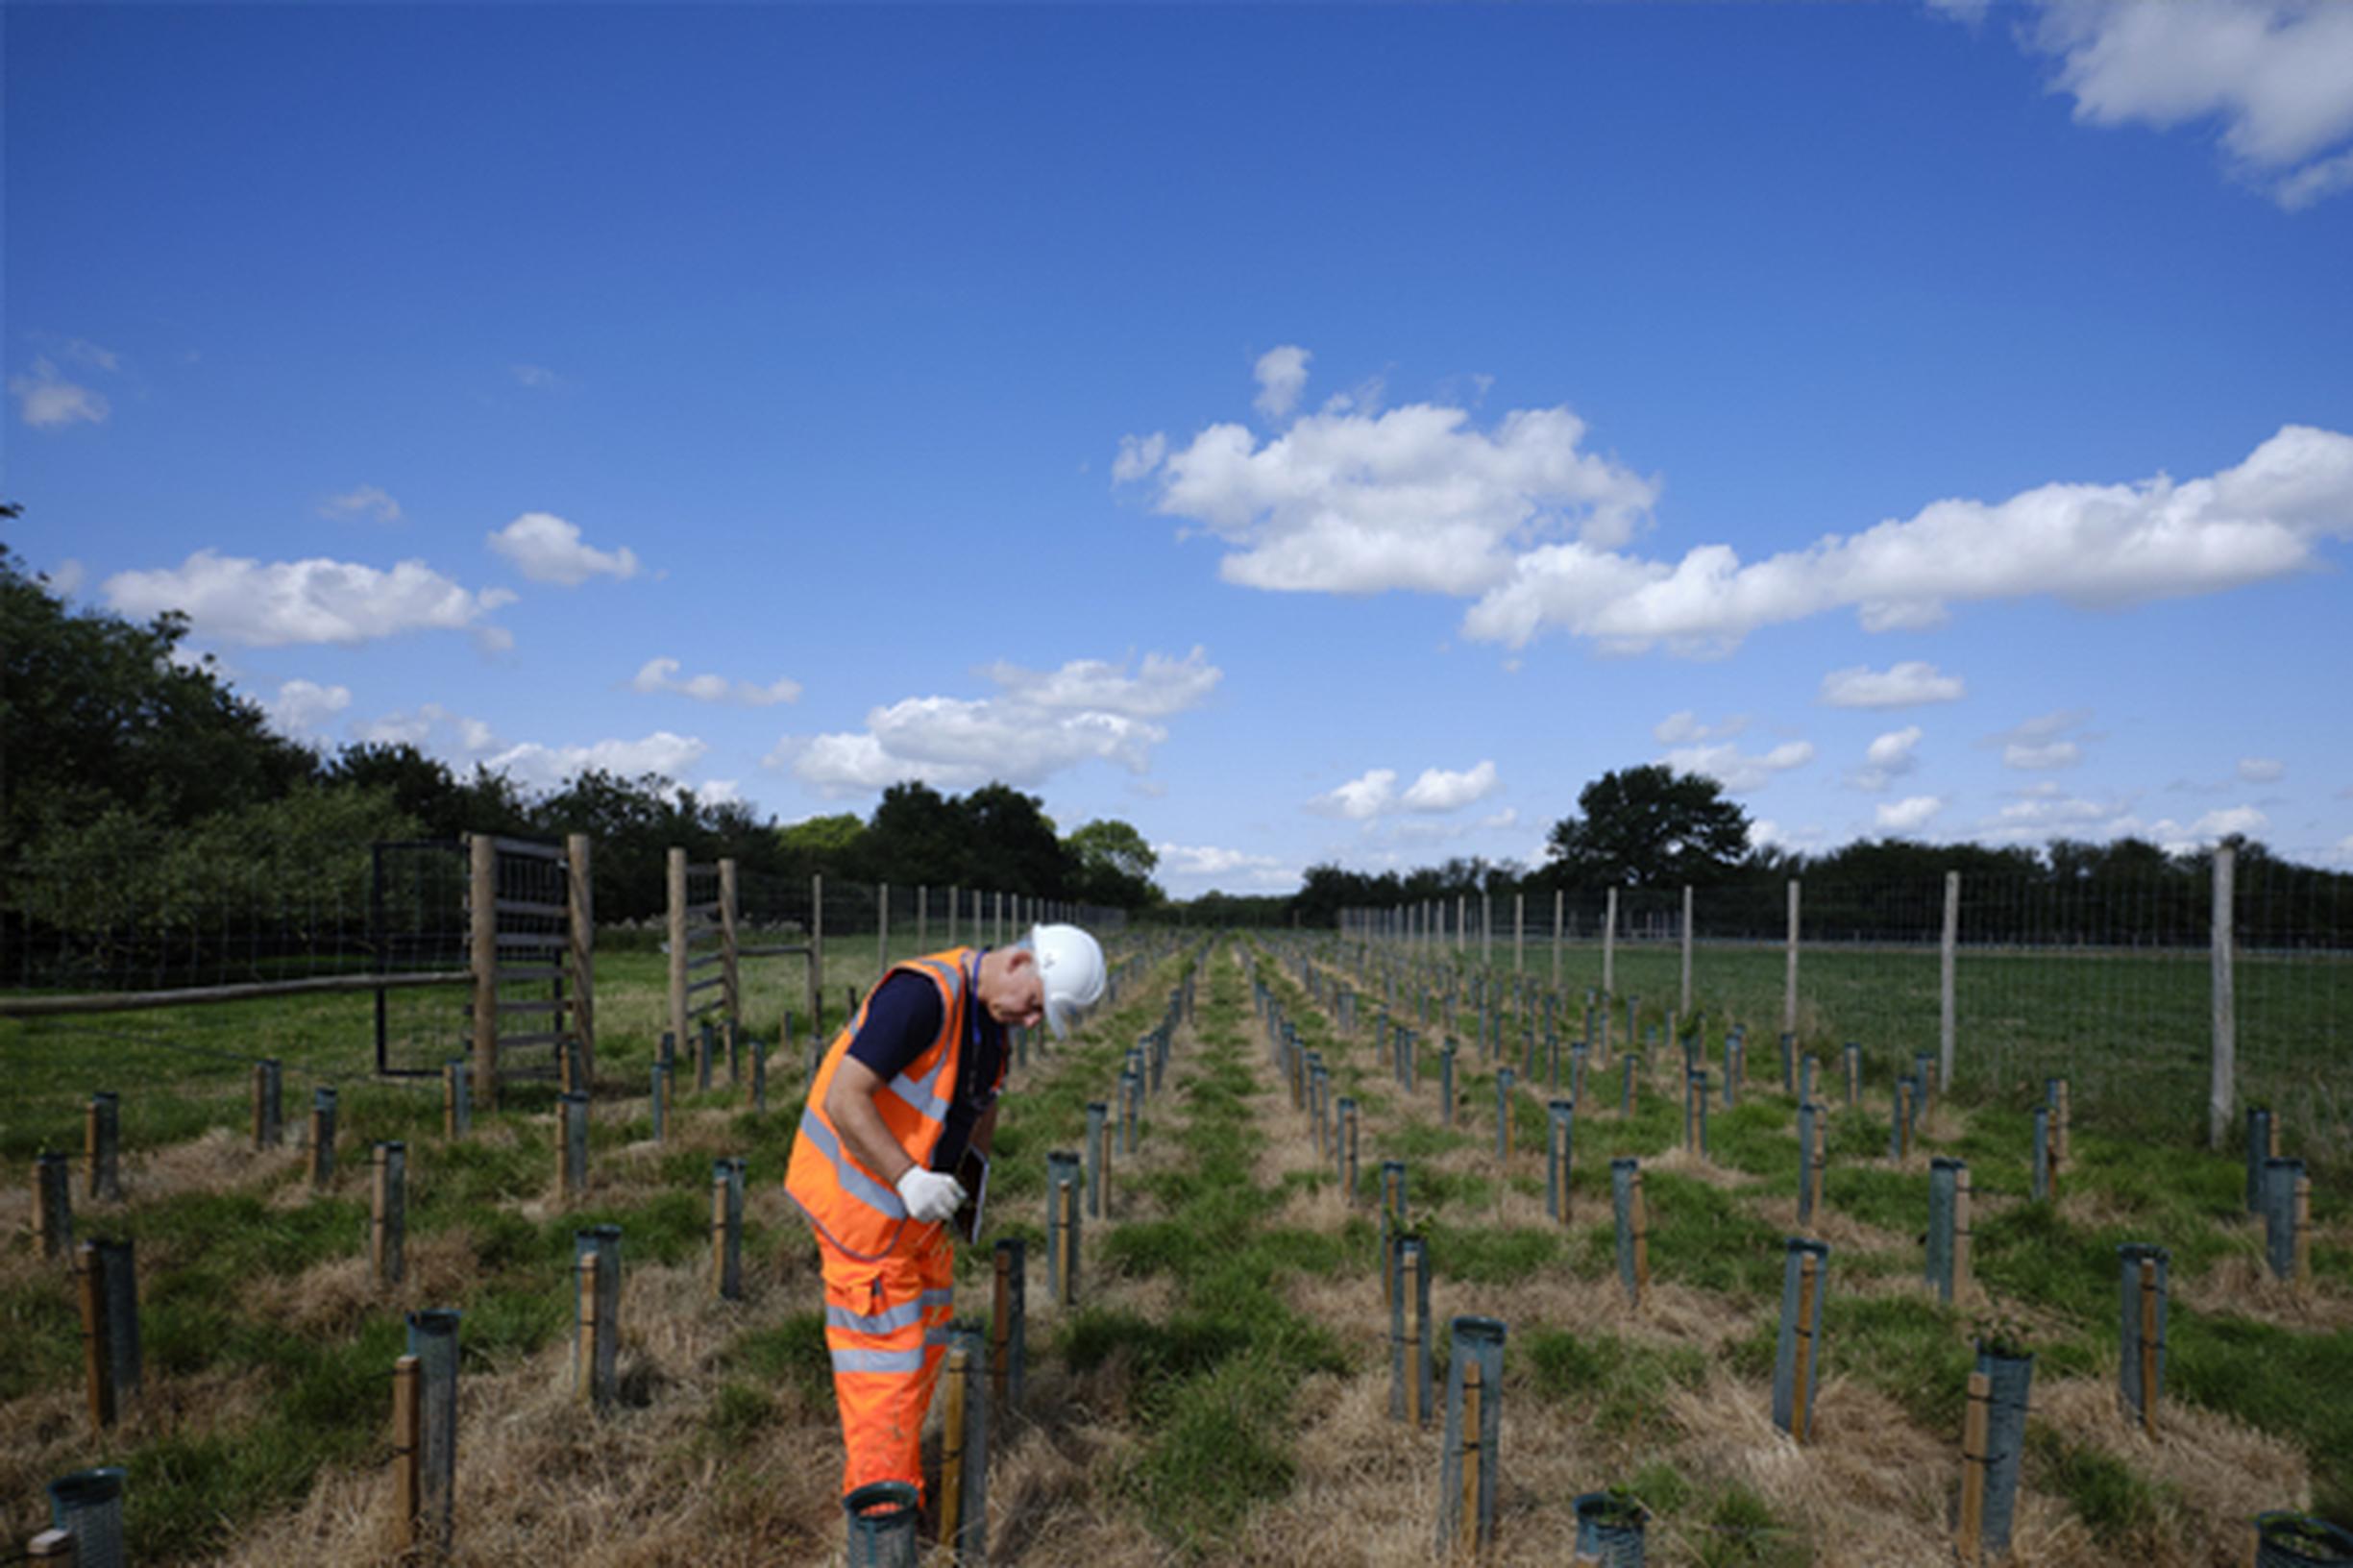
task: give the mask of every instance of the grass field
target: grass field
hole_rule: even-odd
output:
[[[1046,1149],[1078,1146],[1086,1101],[1109,1097],[1125,1047],[1158,1019],[1180,961],[1165,951],[1079,1040],[1017,1074],[1000,1139],[999,1215],[1033,1240],[1031,1398],[999,1438],[990,1504],[997,1561],[1121,1567],[1175,1560],[1428,1562],[1435,1521],[1436,1438],[1390,1424],[1371,1177],[1385,1154],[1408,1160],[1413,1219],[1431,1239],[1438,1317],[1480,1311],[1508,1322],[1500,1561],[1557,1561],[1575,1492],[1628,1485],[1652,1508],[1654,1563],[1942,1562],[1971,1332],[1993,1326],[2038,1352],[2020,1560],[2053,1563],[2125,1549],[2158,1564],[2240,1561],[2246,1514],[2304,1503],[2353,1515],[2353,1227],[2333,1188],[2316,1199],[2316,1284],[2301,1295],[2265,1278],[2236,1161],[2144,1135],[2134,1115],[2084,1115],[2059,1204],[2025,1202],[2027,1123],[2007,1087],[1934,1113],[1931,1145],[1968,1158],[1980,1194],[1979,1300],[1947,1309],[1918,1285],[1927,1157],[1886,1161],[1886,1066],[1934,1042],[1935,960],[1882,967],[1886,1032],[1869,1032],[1875,1092],[1834,1122],[1823,1237],[1832,1243],[1817,1441],[1800,1451],[1766,1421],[1783,1236],[1795,1227],[1796,1147],[1766,1029],[1779,1018],[1780,953],[1702,954],[1716,1016],[1751,1019],[1751,1092],[1713,1120],[1711,1160],[1683,1154],[1664,1058],[1631,1117],[1605,1104],[1581,1116],[1573,1224],[1544,1219],[1541,1087],[1517,1096],[1521,1154],[1504,1168],[1491,1152],[1492,1067],[1466,1045],[1451,1127],[1430,1080],[1411,1097],[1295,983],[1302,960],[1341,975],[1338,948],[1269,943],[1217,948],[1139,1157],[1115,1172],[1111,1221],[1090,1227],[1080,1309],[1046,1305],[1039,1225]],[[797,1115],[797,1067],[776,1061],[764,1116],[723,1089],[678,1099],[667,1142],[650,1140],[642,1083],[664,1017],[659,958],[614,954],[601,960],[594,1190],[572,1204],[555,1194],[549,1090],[527,1086],[463,1143],[442,1141],[436,1090],[371,1079],[365,1001],[276,1002],[73,1025],[0,1023],[0,1145],[20,1172],[40,1146],[74,1147],[88,1089],[122,1090],[129,1195],[121,1205],[76,1204],[79,1229],[138,1238],[149,1387],[125,1423],[101,1439],[86,1431],[69,1281],[19,1241],[0,1257],[0,1543],[36,1528],[44,1482],[95,1461],[127,1464],[135,1561],[388,1561],[387,1374],[404,1307],[465,1311],[459,1560],[507,1563],[558,1552],[586,1563],[820,1561],[839,1545],[835,1434],[812,1258],[776,1188]],[[2175,1276],[2166,1431],[2152,1443],[2115,1415],[2116,1242],[2171,1246]],[[624,1407],[600,1423],[569,1398],[570,1233],[608,1218],[625,1227]],[[1363,1106],[1362,1183],[1352,1203],[1275,1082],[1249,997],[1255,973]],[[314,1196],[295,1153],[244,1147],[246,1064],[257,1054],[284,1060],[291,1125],[316,1081],[341,1085],[343,1176]],[[410,1281],[386,1300],[367,1283],[364,1147],[386,1137],[411,1145]],[[710,1159],[748,1158],[748,1300],[714,1302],[702,1283]],[[1606,1159],[1642,1155],[1654,1215],[1653,1297],[1630,1310],[1614,1277]],[[749,973],[748,1022],[772,1037],[801,978],[779,964]],[[1861,953],[1809,961],[1808,995],[1874,992]],[[1620,949],[1620,990],[1670,994],[1673,950]],[[962,1306],[985,1312],[985,1251],[961,1260]],[[29,1207],[21,1182],[0,1190],[0,1227],[20,1236]],[[870,945],[829,976],[829,1005],[874,962]],[[1867,1037],[1847,1013],[1808,1044]]]

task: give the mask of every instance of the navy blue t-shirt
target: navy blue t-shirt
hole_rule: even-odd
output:
[[[864,1020],[846,1052],[887,1083],[906,1069],[937,1039],[944,1017],[938,987],[923,974],[900,971],[888,975],[870,999]],[[979,1025],[964,1044],[963,1086],[941,1086],[950,1106],[942,1139],[929,1164],[933,1170],[953,1172],[961,1161],[982,1108],[977,1102],[994,1087],[1005,1053],[1005,1031],[974,997],[968,1004],[968,1030],[975,1019]]]

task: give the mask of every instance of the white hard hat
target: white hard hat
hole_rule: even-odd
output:
[[[1077,1016],[1100,1000],[1106,989],[1106,967],[1102,950],[1093,937],[1076,925],[1054,923],[1034,926],[1024,941],[1034,955],[1043,985],[1043,1009],[1045,1021],[1057,1040],[1064,1038]]]

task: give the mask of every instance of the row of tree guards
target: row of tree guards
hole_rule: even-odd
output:
[[[985,1561],[987,1412],[1018,1409],[1024,1382],[1026,1247],[1014,1237],[997,1242],[988,1332],[962,1330],[947,1353],[950,1469],[941,1485],[942,1535],[967,1563]],[[1177,1023],[1191,1012],[1194,971],[1189,968],[1161,1022],[1127,1053],[1113,1100],[1089,1102],[1085,1151],[1048,1154],[1049,1287],[1060,1306],[1077,1304],[1082,1216],[1108,1214],[1115,1159],[1137,1152],[1145,1099],[1160,1089]],[[395,1364],[395,1488],[406,1541],[422,1549],[448,1545],[454,1469],[457,1312],[410,1313],[407,1353]],[[91,1423],[105,1428],[141,1386],[134,1244],[95,1237],[74,1247],[66,1157],[48,1152],[35,1162],[37,1233],[45,1253],[73,1255],[82,1311]],[[1438,1548],[1445,1555],[1491,1540],[1501,1440],[1503,1323],[1464,1316],[1450,1324]],[[1967,1555],[2004,1550],[2010,1536],[2032,1355],[1981,1344],[1965,1423],[1960,1544]],[[1380,1160],[1378,1188],[1394,1418],[1426,1426],[1435,1414],[1428,1241],[1408,1228],[1406,1162]],[[1789,1237],[1774,1387],[1774,1421],[1798,1443],[1810,1436],[1829,1250],[1824,1242]],[[573,1386],[600,1411],[616,1399],[620,1335],[621,1229],[600,1225],[576,1236]],[[2169,1257],[2164,1248],[2137,1242],[2120,1248],[2120,1401],[2152,1432],[2162,1397]],[[1276,1066],[1351,1203],[1357,1194],[1357,1103],[1333,1093],[1331,1073],[1262,983],[1253,989]],[[52,1561],[120,1562],[120,1471],[81,1472],[52,1484],[53,1527],[33,1544]],[[1969,1289],[1970,1189],[1966,1164],[1942,1157],[1932,1162],[1926,1279],[1948,1301]],[[2290,1213],[2293,1274],[2308,1273],[2309,1188],[2299,1163],[2276,1158],[2276,1122],[2261,1108],[2248,1112],[2249,1209]],[[380,1286],[402,1280],[407,1148],[385,1142],[371,1150],[370,1271]],[[1636,1308],[1649,1290],[1649,1225],[1638,1160],[1610,1162],[1621,1282]],[[1578,1554],[1600,1562],[1640,1562],[1642,1513],[1631,1499],[1605,1491],[1578,1499]],[[740,1297],[744,1163],[721,1159],[713,1168],[711,1286],[716,1296]],[[852,1560],[913,1561],[913,1512],[883,1501],[851,1508]],[[1547,1213],[1567,1223],[1581,1042],[1572,1053],[1571,1097],[1547,1104]],[[99,1202],[120,1197],[119,1099],[94,1094],[86,1120],[90,1192]],[[560,1103],[555,1163],[566,1192],[586,1185],[587,1095],[569,1092]],[[271,1147],[283,1136],[276,1064],[254,1075],[254,1146]],[[311,1106],[311,1182],[322,1187],[332,1175],[334,1091],[322,1090]],[[2058,1082],[2047,1112],[2055,1135],[2037,1138],[2037,1164],[2051,1164],[2050,1196],[2065,1145],[2065,1085]],[[1385,1023],[1376,1033],[1385,1062],[1411,1088],[1413,1033]],[[2282,1513],[2259,1523],[2265,1544],[2323,1541],[2327,1528]],[[1297,970],[1311,994],[1331,1004],[1331,983],[1303,957]],[[1511,1157],[1508,1088],[1498,1094],[1498,1154]],[[1811,1059],[1794,1066],[1783,1041],[1784,1089],[1811,1087]],[[705,1025],[698,1059],[705,1084],[720,1044]],[[1801,1139],[1802,1155],[1819,1202],[1819,1143]],[[1745,1048],[1728,1043],[1728,1081],[1745,1074]],[[1923,1093],[1912,1114],[1934,1092],[1933,1073],[1915,1064]],[[1630,1052],[1622,1109],[1632,1109],[1634,1056]],[[1442,1052],[1449,1112],[1455,1046]],[[453,1070],[444,1088],[461,1097],[468,1075]],[[2259,1562],[2332,1561],[2332,1557],[2267,1556]],[[1811,1102],[1801,1107],[1801,1126],[1827,1115]],[[1849,1046],[1850,1101],[1860,1069]]]
[[[943,1368],[943,1420],[936,1537],[952,1560],[968,1568],[987,1563],[986,1475],[993,1412],[1011,1413],[1021,1408],[1026,1372],[1026,1242],[1017,1237],[993,1243],[991,1315],[985,1327],[961,1321],[952,1326]],[[1075,1309],[1080,1299],[1082,1243],[1088,1218],[1109,1217],[1116,1163],[1140,1149],[1143,1106],[1162,1087],[1176,1030],[1194,1011],[1197,968],[1189,964],[1169,995],[1160,1021],[1127,1051],[1115,1081],[1116,1100],[1087,1101],[1083,1148],[1048,1151],[1046,1207],[1047,1282],[1051,1300],[1060,1309]],[[875,1568],[914,1568],[919,1560],[919,1497],[913,1485],[887,1481],[860,1487],[845,1498],[848,1563]]]
[[[956,1541],[959,1561],[984,1562],[988,1410],[1018,1409],[1026,1378],[1026,1245],[1013,1237],[996,1242],[991,1315],[986,1332],[960,1327],[946,1360],[949,1471],[942,1488],[943,1538]],[[461,1312],[433,1309],[406,1314],[407,1349],[393,1365],[393,1474],[397,1532],[404,1551],[446,1552],[452,1541],[456,1453],[456,1387]],[[37,1241],[45,1256],[71,1256],[82,1315],[88,1412],[94,1431],[113,1426],[143,1384],[134,1242],[94,1237],[74,1244],[68,1158],[46,1152],[35,1162]],[[1078,1301],[1080,1208],[1107,1213],[1114,1149],[1132,1155],[1141,1142],[1143,1102],[1162,1083],[1176,1026],[1193,1006],[1189,969],[1159,1023],[1129,1051],[1118,1081],[1120,1115],[1111,1118],[1106,1101],[1091,1106],[1088,1156],[1056,1151],[1049,1163],[1087,1174],[1058,1178],[1048,1207],[1051,1291],[1063,1306]],[[569,1376],[576,1398],[601,1414],[621,1399],[623,1229],[606,1223],[576,1232],[572,1281],[576,1320]],[[29,1543],[27,1557],[112,1568],[122,1562],[121,1469],[73,1473],[51,1485],[53,1527]],[[404,1280],[408,1147],[384,1141],[371,1148],[369,1258],[374,1284],[389,1290]],[[741,1300],[746,1164],[729,1156],[712,1162],[709,1283],[715,1299]],[[553,1159],[560,1190],[573,1195],[586,1189],[590,1098],[568,1081],[554,1118]],[[93,1196],[121,1198],[116,1094],[93,1095],[88,1119]],[[282,1142],[282,1076],[275,1062],[257,1065],[252,1104],[253,1147],[259,1152]],[[332,1173],[334,1090],[323,1088],[314,1101],[309,1139],[312,1186],[325,1187]],[[445,1071],[445,1136],[463,1137],[471,1129],[471,1076],[461,1060]],[[699,1019],[696,1070],[706,1088],[723,1054],[734,1069],[736,1031]],[[900,1538],[885,1511],[853,1517],[852,1542]],[[1142,962],[1134,956],[1111,967],[1109,1001]],[[751,1085],[762,1086],[765,1050],[753,1042]],[[674,1041],[666,1038],[656,1071],[674,1066]],[[911,1513],[902,1560],[914,1562]]]
[[[1485,1317],[1454,1318],[1445,1399],[1437,1550],[1442,1555],[1477,1550],[1491,1540],[1505,1325]],[[1967,1388],[1956,1546],[1966,1561],[2005,1553],[2010,1545],[2033,1363],[2029,1351],[1983,1340]],[[1425,1427],[1433,1417],[1432,1261],[1426,1239],[1409,1227],[1407,1162],[1383,1158],[1375,1180],[1387,1317],[1391,1417]],[[1786,1237],[1771,1418],[1796,1444],[1809,1441],[1821,1371],[1830,1246],[1816,1237]],[[2119,1408],[2150,1434],[2158,1431],[2164,1384],[2170,1253],[2152,1242],[2119,1246]],[[1324,1159],[1332,1160],[1346,1202],[1358,1202],[1356,1101],[1341,1095],[1331,1117],[1333,1073],[1319,1050],[1308,1047],[1272,989],[1260,980],[1252,990],[1273,1067]],[[2248,1208],[2267,1219],[2267,1256],[2282,1280],[2309,1281],[2309,1184],[2300,1162],[2277,1158],[2277,1122],[2265,1108],[2247,1112]],[[1924,1282],[1949,1303],[1970,1293],[1972,1189],[1967,1163],[1939,1155],[1931,1161]],[[1781,1038],[1781,1089],[1799,1099],[1799,1222],[1809,1223],[1822,1208],[1827,1108],[1813,1099],[1818,1065]],[[1650,1287],[1650,1221],[1638,1158],[1609,1160],[1618,1272],[1630,1305],[1639,1310]],[[1547,1217],[1569,1223],[1576,1115],[1590,1050],[1579,1040],[1567,1050],[1567,1095],[1546,1101],[1545,1185]],[[1578,1499],[1579,1553],[1610,1563],[1642,1561],[1640,1506],[1618,1493]],[[2054,1077],[2034,1118],[2032,1197],[2054,1202],[2069,1148],[2069,1086]],[[1932,1058],[1924,1051],[1894,1086],[1888,1159],[1909,1159],[1940,1084]],[[1684,1060],[1683,1144],[1693,1155],[1707,1157],[1706,1113],[1712,1097],[1696,1018],[1687,1033],[1669,1016]],[[1356,993],[1299,948],[1287,966],[1303,991],[1349,1034],[1356,1023]],[[1378,1064],[1411,1092],[1417,1036],[1384,1008],[1371,1029]],[[1495,1072],[1494,1156],[1507,1167],[1514,1155],[1516,1069],[1500,1064]],[[1747,1073],[1744,1031],[1734,1025],[1725,1034],[1723,1104],[1734,1107]],[[2258,1562],[2335,1561],[2275,1556],[2299,1517],[2281,1513],[2259,1522]],[[1454,1120],[1457,1042],[1447,1038],[1438,1055],[1443,1117]],[[1658,1044],[1654,1028],[1643,1053],[1626,1053],[1619,1112],[1634,1111],[1638,1068]],[[1483,1004],[1477,1040],[1483,1061],[1506,1057],[1502,1034]],[[1854,1042],[1844,1048],[1847,1104],[1859,1107],[1863,1052]],[[1557,1036],[1546,1042],[1553,1087],[1563,1087]],[[1532,1081],[1539,1062],[1532,1029],[1521,1060]],[[1611,1009],[1588,997],[1587,1027]]]

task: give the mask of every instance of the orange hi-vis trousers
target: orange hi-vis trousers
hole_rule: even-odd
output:
[[[845,1495],[863,1485],[883,1481],[904,1482],[922,1491],[920,1431],[944,1360],[953,1309],[952,1250],[945,1226],[909,1224],[902,1247],[878,1260],[856,1260],[819,1237],[824,1285],[826,1335],[846,1453],[842,1486]]]

